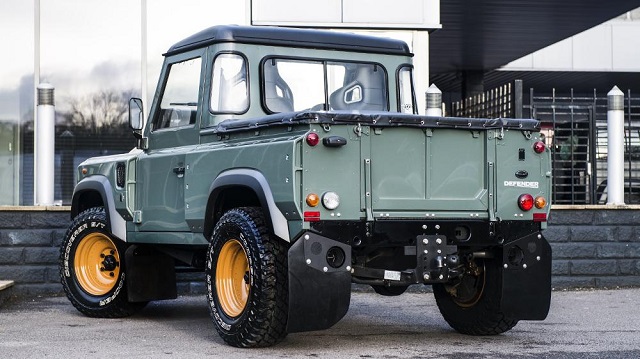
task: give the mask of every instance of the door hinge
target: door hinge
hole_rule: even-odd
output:
[[[142,221],[142,211],[138,210],[133,212],[133,222],[137,224],[141,223]]]

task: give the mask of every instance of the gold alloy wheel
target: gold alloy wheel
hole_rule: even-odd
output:
[[[474,270],[468,270],[463,277],[461,283],[456,288],[456,296],[453,297],[454,302],[459,306],[463,308],[470,308],[477,304],[483,294],[486,283],[486,270],[484,264],[480,267],[474,266]]]
[[[248,281],[249,265],[247,255],[239,240],[231,239],[225,243],[219,253],[216,268],[216,290],[218,299],[223,311],[230,317],[237,317],[242,313],[246,306],[248,300],[250,288]]]
[[[107,294],[115,286],[120,274],[120,259],[118,251],[114,243],[107,235],[100,233],[91,233],[81,239],[76,250],[74,258],[74,268],[77,280],[83,290],[92,295],[98,296]]]

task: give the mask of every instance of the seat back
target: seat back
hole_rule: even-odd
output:
[[[373,65],[364,65],[357,68],[354,73],[353,80],[335,91],[330,96],[330,108],[337,110],[352,110],[375,111],[383,111],[387,110],[387,101],[384,72]]]

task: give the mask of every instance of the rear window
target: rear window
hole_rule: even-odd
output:
[[[327,61],[316,60],[282,59],[267,59],[263,64],[262,79],[262,98],[264,107],[273,113],[309,110],[348,110],[371,111],[388,111],[387,78],[385,69],[380,64]]]

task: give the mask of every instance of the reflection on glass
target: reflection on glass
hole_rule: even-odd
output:
[[[126,0],[111,0],[107,2],[94,0],[49,0],[40,2],[41,80],[51,83],[55,88],[56,93],[55,162],[55,199],[58,204],[70,204],[76,177],[76,167],[87,157],[127,152],[136,145],[128,125],[128,101],[130,97],[140,96],[140,58],[141,8]],[[25,152],[31,150],[33,144],[31,131],[27,130],[23,134]],[[25,202],[33,197],[31,186],[25,182],[22,189]],[[33,168],[33,159],[25,158],[24,168]]]
[[[196,119],[198,100],[200,79],[201,61],[200,57],[177,63],[171,65],[167,82],[162,97],[160,104],[160,110],[155,122],[153,129],[171,128],[189,125],[193,125]]]
[[[247,70],[245,61],[242,56],[235,54],[222,54],[217,56],[214,62],[210,104],[210,111],[216,113],[242,113],[248,110],[249,102],[248,93]]]
[[[39,40],[40,44],[40,81],[51,83],[55,88],[56,96],[55,199],[58,204],[69,204],[75,183],[75,168],[87,157],[127,152],[136,144],[127,123],[128,99],[141,94],[142,13],[140,3],[127,0],[40,0],[39,4],[40,22]],[[35,27],[35,0],[0,0],[0,34],[0,49],[11,49],[2,57],[0,69],[0,177],[0,205],[33,205],[33,157],[34,99]],[[210,26],[229,23],[244,24],[248,21],[246,1],[222,2],[206,0],[155,0],[147,2],[147,41],[149,94],[153,94],[163,58],[161,54],[177,41]]]
[[[34,24],[34,6],[33,1],[18,0],[1,0],[0,5],[0,33],[4,34],[0,39],[0,48],[7,50],[0,61],[0,201],[0,206],[25,204],[22,200],[22,182],[25,177],[23,173],[32,173],[33,167],[27,168],[22,157],[32,158],[33,153],[23,150],[22,136],[23,128],[31,127],[31,120],[33,116],[34,90],[33,77],[33,66],[34,46],[33,42]],[[32,195],[26,204],[33,203]],[[24,182],[33,181],[32,176]]]

